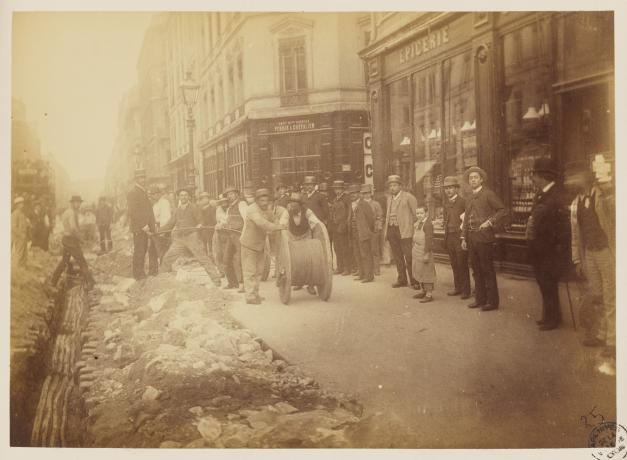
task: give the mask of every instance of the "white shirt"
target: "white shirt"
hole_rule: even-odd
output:
[[[170,220],[171,216],[171,206],[169,200],[163,195],[158,201],[153,204],[153,211],[155,218],[156,223],[161,226],[166,224]]]

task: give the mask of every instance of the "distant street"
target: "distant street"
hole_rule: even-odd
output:
[[[560,330],[540,332],[534,322],[539,312],[540,296],[533,281],[499,277],[503,308],[490,312],[467,309],[465,301],[444,295],[451,285],[451,270],[440,264],[437,268],[439,280],[435,302],[424,305],[411,298],[412,290],[391,288],[395,273],[394,268],[385,268],[375,283],[365,285],[354,282],[351,277],[334,277],[334,287],[330,302],[325,303],[303,291],[294,292],[290,306],[281,304],[276,290],[271,282],[262,284],[262,294],[267,299],[262,306],[245,305],[241,300],[231,310],[234,318],[256,333],[285,358],[334,391],[355,392],[364,406],[364,417],[373,416],[371,432],[362,432],[364,445],[403,447],[585,447],[590,429],[581,418],[595,407],[594,413],[613,421],[614,379],[594,372],[595,350],[582,347],[567,317]]]

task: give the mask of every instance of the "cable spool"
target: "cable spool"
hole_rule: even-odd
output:
[[[278,256],[277,258],[278,272],[277,284],[282,302],[288,304],[291,298],[292,286],[315,286],[320,299],[326,301],[330,298],[332,287],[332,264],[330,243],[327,231],[324,225],[318,224],[313,228],[312,238],[294,239],[287,230],[281,231]]]

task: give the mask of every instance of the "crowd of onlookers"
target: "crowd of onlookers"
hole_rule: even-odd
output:
[[[138,280],[171,268],[174,261],[181,256],[195,257],[218,287],[226,279],[225,289],[238,289],[250,304],[260,304],[259,280],[267,277],[271,260],[277,256],[277,248],[272,236],[279,230],[287,230],[291,238],[311,238],[314,226],[321,225],[326,229],[331,243],[335,272],[339,276],[353,276],[362,283],[372,283],[379,274],[383,254],[387,249],[396,267],[396,279],[391,288],[413,287],[413,297],[423,304],[437,300],[437,277],[435,269],[433,211],[426,203],[419,203],[397,175],[388,176],[385,194],[379,193],[375,199],[372,185],[349,184],[337,179],[330,184],[317,182],[315,176],[307,176],[297,189],[281,183],[274,189],[246,187],[242,196],[237,188],[229,187],[216,198],[203,191],[196,199],[187,189],[180,189],[175,196],[163,187],[147,187],[145,173],[137,170],[134,185],[126,200],[128,225],[133,237],[133,276]],[[604,347],[604,356],[612,360],[615,355],[615,207],[611,187],[596,182],[587,162],[566,164],[562,181],[556,163],[548,158],[538,158],[533,166],[532,177],[536,192],[526,230],[529,263],[533,269],[542,299],[541,316],[537,321],[540,331],[551,331],[562,321],[558,285],[572,267],[586,287],[581,309],[586,333],[584,346]],[[474,166],[467,169],[461,179],[471,192],[463,195],[460,177],[450,176],[443,179],[443,245],[453,272],[453,288],[445,294],[468,299],[474,297],[467,307],[490,311],[501,307],[494,261],[496,235],[507,225],[509,212],[498,195],[487,186],[488,178],[484,169]],[[13,254],[18,264],[26,260],[26,239],[45,250],[52,223],[46,211],[36,202],[27,216],[22,197],[14,200],[13,223]],[[81,251],[78,218],[82,200],[76,195],[60,218],[63,228],[63,257],[51,281],[53,285],[72,256],[76,259],[88,281],[94,283]],[[104,197],[93,210],[100,239],[101,254],[112,250],[111,228],[116,212]],[[309,293],[316,294],[316,286],[306,286]],[[146,254],[148,258],[148,274],[145,270]]]

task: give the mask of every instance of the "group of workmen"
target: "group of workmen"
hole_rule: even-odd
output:
[[[133,237],[133,276],[138,280],[145,278],[145,257],[149,256],[148,276],[171,270],[174,262],[181,256],[193,257],[202,265],[216,286],[226,277],[225,289],[240,289],[248,304],[260,304],[259,282],[274,257],[276,266],[278,232],[286,229],[290,238],[312,237],[316,224],[327,228],[335,257],[335,275],[354,276],[357,281],[368,284],[378,275],[383,245],[386,240],[398,274],[392,288],[411,287],[420,291],[415,297],[430,301],[435,279],[435,269],[427,280],[419,266],[432,262],[432,243],[419,235],[431,228],[428,208],[405,189],[399,176],[389,175],[383,204],[374,199],[372,185],[348,184],[336,179],[332,184],[318,183],[314,176],[306,176],[299,191],[279,184],[273,194],[268,188],[245,189],[243,199],[236,187],[228,187],[216,201],[203,191],[195,202],[187,189],[179,189],[174,207],[158,187],[147,190],[145,172],[136,170],[135,184],[127,197],[129,227]],[[551,158],[540,158],[533,164],[532,177],[536,192],[526,231],[529,258],[542,296],[542,316],[537,322],[541,331],[556,329],[561,321],[558,286],[566,267],[574,264],[579,275],[587,280],[585,303],[586,346],[605,346],[609,357],[615,350],[615,248],[613,195],[598,183],[586,162],[566,165],[563,187],[558,183],[559,170]],[[471,166],[463,174],[470,191],[462,198],[460,181],[454,176],[444,177],[443,236],[453,275],[453,289],[446,294],[468,300],[474,292],[474,300],[467,307],[489,311],[499,308],[499,294],[494,264],[496,234],[504,227],[508,211],[497,194],[486,186],[487,173],[478,166]],[[73,197],[71,206],[62,217],[64,228],[64,260],[74,255],[91,285],[93,281],[75,240],[80,197]],[[575,197],[568,207],[565,188]],[[420,261],[412,260],[421,244]],[[316,286],[307,286],[307,292],[316,295]],[[469,266],[474,277],[474,291],[471,286]]]

